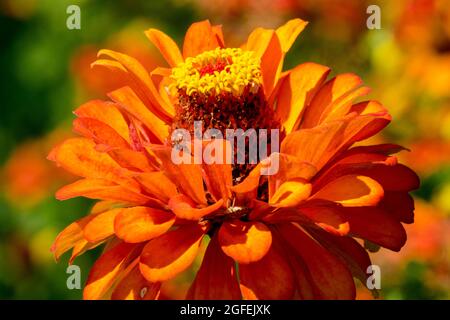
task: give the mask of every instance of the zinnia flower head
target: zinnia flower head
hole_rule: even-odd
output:
[[[99,200],[90,214],[70,225],[59,234],[52,248],[56,258],[72,248],[71,260],[86,251],[106,242],[105,250],[91,270],[84,291],[85,299],[157,299],[161,285],[189,268],[198,254],[200,242],[209,240],[201,265],[186,297],[192,299],[350,299],[355,297],[354,277],[366,284],[366,269],[372,263],[360,239],[371,249],[381,246],[396,251],[404,245],[406,236],[402,223],[413,222],[413,201],[408,192],[418,187],[418,179],[414,172],[397,162],[393,154],[404,149],[396,145],[353,146],[381,131],[391,120],[387,110],[377,101],[353,102],[369,92],[355,74],[341,74],[327,81],[330,68],[314,63],[305,63],[283,72],[283,58],[307,22],[295,18],[276,30],[257,28],[240,48],[226,48],[220,27],[205,21],[192,24],[185,35],[182,53],[170,36],[151,28],[145,34],[161,52],[170,68],[158,67],[150,73],[131,57],[114,51],[102,50],[93,65],[106,67],[127,81],[128,85],[109,93],[109,101],[90,101],[77,109],[73,128],[82,136],[66,140],[52,151],[49,158],[81,179],[59,190],[56,197],[61,200],[81,196]],[[211,128],[224,132],[228,129],[280,129],[281,149],[254,165],[206,163],[174,163],[171,158],[172,144],[171,133],[181,128],[192,132],[195,121],[201,121],[204,130]],[[277,173],[268,176],[260,174],[275,161],[279,164]]]

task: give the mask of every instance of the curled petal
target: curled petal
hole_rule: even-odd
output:
[[[175,217],[169,212],[147,207],[134,207],[132,208],[126,208],[121,210],[116,216],[113,223],[113,232],[121,239],[128,243],[137,243],[146,241],[157,237],[167,232],[171,227],[175,221]]]
[[[346,175],[332,181],[316,192],[310,199],[318,199],[327,200],[339,203],[345,206],[374,206],[381,200],[384,194],[382,186],[377,182],[369,177],[356,175]]]
[[[196,224],[192,225],[181,226],[177,229],[164,234],[157,238],[152,240],[145,246],[141,255],[140,264],[140,269],[144,277],[150,282],[161,282],[172,278],[189,267],[196,257],[200,243],[203,237],[204,233],[201,227]]]
[[[198,220],[205,216],[209,215],[222,207],[223,203],[223,199],[221,199],[214,204],[203,208],[196,208],[194,203],[187,197],[183,195],[176,195],[170,199],[169,203],[169,207],[172,211],[178,218],[190,220]]]
[[[311,193],[312,188],[311,184],[301,179],[294,179],[296,180],[287,181],[283,183],[279,186],[274,194],[270,199],[270,205],[277,207],[292,207],[296,206],[308,198]]]
[[[119,70],[124,73],[130,78],[130,82],[133,90],[137,95],[152,112],[162,120],[167,123],[171,123],[173,114],[173,106],[168,105],[160,96],[148,72],[136,59],[124,54],[110,50],[103,49],[99,51],[98,56],[106,56],[117,62],[122,66]]]
[[[263,258],[270,249],[272,242],[272,235],[270,229],[264,224],[260,222],[245,222],[238,220],[233,220],[230,222],[224,222],[219,230],[218,239],[221,247],[225,254],[242,264],[246,264],[257,261]]]
[[[282,26],[277,29],[276,32],[280,41],[283,52],[287,53],[293,44],[300,33],[301,33],[308,23],[307,21],[304,21],[298,18],[290,20]]]
[[[171,67],[176,67],[178,64],[183,62],[184,60],[178,47],[174,40],[164,33],[156,29],[150,29],[144,32],[147,37],[158,49]]]

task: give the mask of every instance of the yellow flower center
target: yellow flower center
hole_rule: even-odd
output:
[[[218,48],[186,59],[185,62],[172,69],[172,78],[174,82],[171,87],[172,89],[181,90],[190,96],[196,93],[211,95],[218,95],[222,93],[231,93],[235,96],[239,96],[243,94],[244,90],[247,88],[254,93],[258,91],[261,83],[261,78],[260,63],[252,51],[245,51],[239,48],[228,48],[224,49]]]

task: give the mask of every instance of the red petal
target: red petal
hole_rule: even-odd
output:
[[[234,261],[224,254],[219,245],[216,237],[213,237],[209,244],[201,266],[192,285],[189,290],[186,299],[211,300],[236,300],[241,298],[236,273]]]
[[[129,265],[124,273],[125,275],[115,287],[111,297],[112,300],[140,300],[155,299],[159,293],[161,285],[160,283],[149,283],[142,275],[140,271],[138,266],[139,258]]]
[[[248,264],[239,264],[239,273],[241,288],[243,288],[242,292],[245,299],[259,299],[268,300],[291,299],[294,293],[294,275],[288,262],[284,256],[283,256],[278,247],[272,246],[268,252],[261,260]]]
[[[355,287],[351,273],[343,263],[326,249],[320,245],[310,237],[300,228],[291,224],[281,224],[276,227],[286,241],[305,263],[318,294],[322,299],[354,299],[356,294]]]

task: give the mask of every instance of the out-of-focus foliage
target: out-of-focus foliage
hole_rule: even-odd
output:
[[[72,178],[63,173],[45,159],[51,147],[70,133],[71,111],[89,98],[100,98],[121,83],[102,70],[89,68],[99,48],[110,48],[135,56],[150,70],[163,61],[142,34],[145,29],[155,27],[164,30],[180,42],[186,28],[193,21],[207,18],[216,24],[223,23],[226,40],[238,47],[254,26],[275,27],[290,18],[299,17],[311,22],[288,55],[286,69],[301,62],[312,61],[331,66],[334,74],[350,71],[359,74],[373,90],[371,96],[383,102],[395,118],[385,133],[386,141],[394,141],[412,150],[402,154],[402,160],[421,175],[422,187],[416,193],[416,223],[407,227],[409,241],[399,254],[383,250],[373,254],[373,260],[381,266],[382,275],[381,299],[450,299],[450,254],[449,250],[450,182],[450,6],[449,0],[400,0],[396,1],[334,0],[170,0],[162,1],[128,0],[115,1],[99,0],[2,0],[0,4],[0,68],[1,72],[0,163],[0,298],[76,299],[81,297],[81,290],[69,290],[66,286],[67,256],[58,264],[54,263],[49,248],[57,233],[66,225],[86,213],[92,204],[84,199],[71,200],[61,204],[53,198],[54,190]],[[164,286],[163,298],[181,298],[192,275],[188,271],[182,280]],[[75,3],[81,7],[81,30],[68,30],[66,26],[66,7]],[[372,3],[381,7],[382,29],[369,31],[366,26],[367,8]],[[75,263],[81,267],[83,283],[99,249],[79,257]],[[367,292],[362,290],[357,297],[369,298]]]

